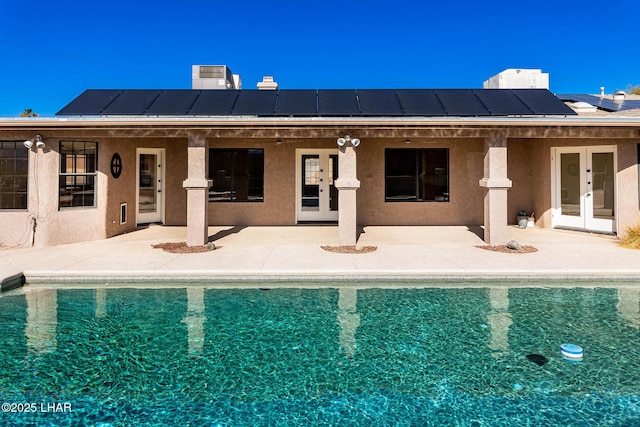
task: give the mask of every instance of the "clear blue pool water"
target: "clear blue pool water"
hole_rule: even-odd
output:
[[[640,426],[640,355],[639,288],[568,288],[364,289],[344,288],[306,289],[208,289],[192,287],[169,289],[43,289],[3,295],[0,299],[0,402],[8,404],[0,414],[0,425],[93,426],[449,426]],[[562,343],[574,343],[584,348],[584,359],[579,362],[564,360],[559,350]],[[548,361],[540,366],[526,357],[535,353]]]

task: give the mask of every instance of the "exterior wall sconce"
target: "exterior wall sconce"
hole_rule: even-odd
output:
[[[407,138],[405,141],[406,144],[410,144],[411,142],[411,140]]]
[[[29,139],[24,141],[23,144],[27,149],[31,149],[35,141],[36,147],[38,149],[42,149],[46,146],[41,135],[38,134],[33,137],[35,138]]]
[[[276,141],[276,145],[278,145],[282,144],[282,140],[281,138],[277,138]]]
[[[342,147],[349,143],[354,147],[356,147],[360,144],[360,140],[358,138],[354,138],[352,139],[349,135],[345,135],[345,137],[341,137],[337,139],[337,146]]]

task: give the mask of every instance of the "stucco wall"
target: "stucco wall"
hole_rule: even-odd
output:
[[[640,225],[640,220],[639,201],[637,153],[637,146],[636,142],[624,142],[620,141],[618,148],[617,196],[618,203],[617,208],[618,229],[617,233],[620,238],[625,238],[629,227]]]
[[[101,144],[99,154],[101,161],[105,159],[107,168],[105,173],[108,191],[106,197],[100,200],[107,205],[107,211],[105,220],[107,237],[109,237],[135,229],[135,188],[136,174],[135,165],[136,165],[134,141],[124,139],[122,140],[104,139]],[[111,175],[110,166],[111,159],[114,153],[118,153],[121,157],[122,161],[122,168],[120,177],[116,179]],[[125,224],[120,224],[120,203],[127,203],[127,220]]]
[[[629,226],[637,224],[640,219],[638,187],[637,142],[623,139],[580,139],[558,138],[556,139],[510,139],[508,145],[509,166],[508,173],[513,182],[513,187],[509,191],[509,212],[510,218],[517,214],[519,209],[532,209],[535,213],[537,226],[548,228],[552,226],[551,148],[564,147],[616,146],[617,169],[616,178],[617,204],[615,213],[617,224],[617,233],[618,237],[624,237]]]
[[[334,140],[322,139],[310,141],[306,140],[286,140],[279,145],[272,139],[230,140],[225,139],[208,139],[209,148],[264,148],[264,202],[209,202],[208,221],[210,225],[294,225],[296,221],[296,175],[296,149],[311,148],[336,148]]]
[[[535,212],[533,195],[536,184],[534,181],[540,172],[538,168],[541,167],[531,158],[532,146],[536,143],[532,141],[514,140],[509,139],[507,149],[507,176],[512,182],[512,186],[507,193],[507,218],[509,224],[516,224],[518,215],[520,211],[524,211],[528,214]]]
[[[413,140],[410,147],[450,148],[450,202],[393,202],[384,202],[384,148],[410,148],[402,140],[366,138],[357,149],[358,163],[358,178],[362,184],[357,193],[358,225],[479,225],[483,223],[483,189],[477,184],[483,174],[484,142],[480,139],[465,139]],[[542,139],[508,139],[508,176],[514,185],[508,192],[508,222],[515,225],[519,210],[535,213],[537,226],[551,228],[551,175],[550,152],[552,147],[599,145],[618,145],[618,223],[621,228],[637,220],[638,214],[637,174],[635,144],[626,140]],[[220,202],[208,204],[209,225],[295,225],[295,150],[307,148],[335,148],[335,141],[327,139],[309,140],[287,140],[278,145],[271,139],[220,139],[208,138],[208,148],[263,148],[265,157],[265,202]],[[165,225],[186,225],[186,191],[181,187],[187,173],[186,140],[153,140],[140,141],[126,140],[111,141],[110,150],[103,158],[109,161],[114,150],[120,150],[124,165],[131,163],[131,167],[125,167],[120,182],[109,178],[109,209],[107,224],[109,235],[119,234],[128,228],[114,226],[113,221],[118,218],[120,202],[128,200],[131,227],[135,205],[135,145],[167,149],[167,173],[165,189],[167,197]]]
[[[60,159],[59,158],[59,139],[45,139],[45,149],[31,148],[29,158],[28,209],[24,212],[0,212],[0,220],[2,224],[2,244],[9,246],[17,245],[42,247],[46,246],[105,238],[104,216],[105,212],[104,204],[98,203],[97,207],[87,207],[58,209]],[[106,194],[106,180],[102,171],[98,172],[96,193],[98,198],[102,194]],[[23,139],[29,138],[34,135],[25,135]],[[36,223],[35,232],[33,226],[34,218]]]
[[[430,140],[413,138],[411,144],[407,144],[402,140],[365,139],[357,149],[358,175],[361,185],[357,193],[358,225],[479,225],[483,223],[483,203],[484,191],[478,184],[483,175],[484,140],[478,139],[446,139]],[[449,148],[449,187],[450,202],[385,202],[385,181],[384,172],[385,148]]]
[[[33,238],[34,246],[46,246],[101,239],[136,229],[136,147],[153,148],[164,148],[166,152],[166,181],[163,190],[166,198],[165,225],[186,225],[186,193],[181,183],[186,177],[186,138],[179,139],[149,138],[144,139],[126,138],[84,138],[69,137],[62,140],[98,142],[98,170],[96,194],[96,207],[82,207],[58,209],[59,179],[59,139],[45,139],[46,148],[42,150],[31,149],[29,160],[29,198],[27,211],[0,211],[1,228],[0,243],[5,246],[30,246]],[[116,179],[111,174],[111,158],[116,151],[122,157],[122,175]],[[127,223],[120,224],[120,203],[127,203]],[[36,218],[37,223],[34,240],[32,218]],[[25,134],[24,139],[31,137]]]
[[[165,200],[165,225],[186,225],[186,192],[182,186],[182,182],[187,176],[187,138],[144,138],[140,139],[128,138],[119,139],[106,139],[102,141],[100,156],[100,161],[105,163],[105,174],[108,189],[106,199],[100,199],[107,204],[106,225],[107,237],[118,235],[136,228],[136,172],[136,149],[141,148],[165,149],[165,180],[162,190]],[[111,159],[114,153],[118,153],[122,159],[122,172],[120,177],[116,179],[111,175],[110,168]],[[121,203],[127,203],[128,218],[126,224],[120,224],[120,207]]]
[[[30,172],[28,211],[0,211],[0,244],[7,246],[29,245],[33,236],[31,218],[37,218],[35,245],[42,246],[105,238],[136,229],[136,148],[164,148],[165,155],[165,225],[186,225],[186,191],[181,184],[187,177],[187,138],[144,137],[140,138],[92,138],[87,131],[82,134],[71,134],[63,140],[94,141],[98,143],[97,207],[58,209],[59,139],[47,138],[45,150],[31,149],[29,163]],[[357,149],[357,175],[361,186],[357,193],[357,225],[479,225],[483,223],[483,205],[484,189],[478,185],[483,175],[484,142],[482,138],[450,138],[428,139],[412,138],[411,144],[405,144],[404,138],[384,138],[366,137]],[[514,224],[519,210],[535,211],[538,226],[551,227],[551,147],[617,145],[617,233],[624,237],[627,227],[640,221],[638,187],[637,141],[629,139],[581,139],[577,138],[535,139],[508,139],[508,176],[514,185],[508,192],[508,221]],[[228,202],[208,203],[209,225],[294,225],[296,216],[296,149],[336,149],[335,138],[300,139],[286,138],[278,145],[273,138],[253,138],[241,139],[207,138],[208,148],[263,148],[265,157],[264,202]],[[450,202],[385,202],[384,148],[448,148],[450,164]],[[110,161],[116,151],[122,158],[122,175],[117,179],[111,176]],[[128,203],[128,219],[126,224],[119,224],[120,203]],[[33,136],[33,132],[13,134],[6,138],[22,140]]]

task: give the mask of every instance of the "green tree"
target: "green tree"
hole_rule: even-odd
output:
[[[39,115],[38,113],[34,112],[33,111],[33,110],[29,108],[30,109],[25,109],[20,115],[20,117],[38,117]]]
[[[627,84],[627,93],[635,95],[640,95],[640,84],[634,85],[629,84],[628,86]]]

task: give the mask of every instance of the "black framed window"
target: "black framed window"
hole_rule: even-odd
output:
[[[209,149],[209,177],[213,181],[212,186],[209,190],[209,202],[225,201],[240,202],[264,202],[264,149],[246,149],[236,148],[234,149]]]
[[[97,159],[97,142],[72,141],[60,141],[60,165],[59,188],[59,208],[78,207],[96,207]]]
[[[442,148],[432,148],[406,149],[385,149],[385,202],[426,202],[430,201],[449,202],[449,150]]]
[[[28,190],[28,166],[29,150],[24,147],[23,142],[19,141],[0,141],[0,209],[23,210],[27,210]]]

